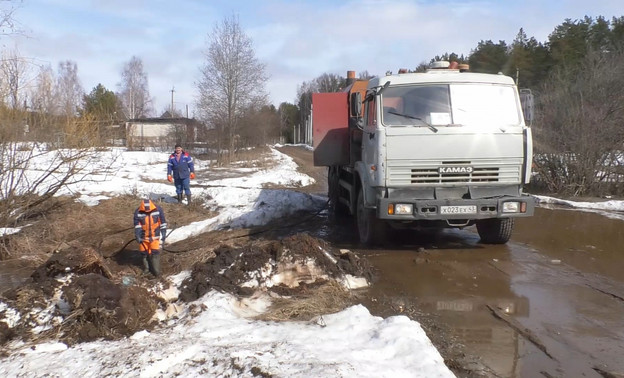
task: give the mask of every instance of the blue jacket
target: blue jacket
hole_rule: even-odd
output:
[[[189,178],[190,172],[194,172],[194,165],[192,157],[186,152],[182,151],[179,161],[176,158],[176,154],[174,153],[170,155],[168,162],[167,171],[167,175],[172,175],[175,180]]]

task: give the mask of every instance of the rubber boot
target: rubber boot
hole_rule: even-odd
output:
[[[191,201],[191,194],[187,194],[186,196],[187,200],[187,205],[190,205]]]
[[[143,273],[148,273],[150,272],[148,259],[147,255],[143,255],[142,257],[143,269]]]
[[[157,277],[161,275],[161,270],[160,253],[153,253],[151,256],[152,270],[152,274]]]
[[[177,199],[178,203],[181,203],[182,201],[182,193],[178,193],[177,195]]]

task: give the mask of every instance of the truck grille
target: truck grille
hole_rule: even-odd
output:
[[[408,162],[404,161],[389,161],[387,174],[388,182],[388,186],[404,186],[409,185],[414,186],[447,185],[473,183],[519,183],[522,166],[522,159],[512,159],[501,161],[499,160],[496,161],[488,160],[479,161],[440,161],[434,162],[428,161],[424,162],[412,161]],[[439,168],[444,166],[463,167],[471,167],[470,172],[441,173]]]
[[[410,184],[443,183],[477,182],[499,182],[499,167],[491,167],[489,168],[474,168],[472,173],[455,174],[445,173],[438,173],[437,169],[426,168],[422,169],[412,169],[411,171]]]

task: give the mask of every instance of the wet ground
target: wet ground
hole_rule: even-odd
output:
[[[378,278],[363,300],[371,312],[383,316],[403,314],[420,321],[457,376],[518,377],[599,377],[624,376],[624,278],[621,274],[624,264],[621,229],[624,222],[593,213],[538,208],[535,217],[518,220],[512,240],[506,245],[481,245],[475,230],[448,230],[438,234],[400,233],[384,249],[362,249],[353,236],[355,231],[351,224],[320,232],[329,232],[325,237],[366,257],[377,270]]]
[[[620,214],[588,212],[561,208],[538,208],[534,217],[517,219],[512,240],[505,245],[482,245],[474,229],[448,230],[438,234],[400,233],[392,236],[392,240],[384,249],[365,249],[358,244],[355,229],[349,220],[343,220],[338,228],[321,220],[307,223],[308,231],[331,242],[334,247],[350,249],[367,258],[376,269],[377,281],[361,299],[373,313],[383,316],[404,314],[420,322],[457,376],[521,377],[624,377],[624,232],[624,222]],[[311,170],[318,180],[322,183],[322,173]],[[299,156],[299,165],[306,161],[304,156]]]
[[[456,375],[462,377],[624,377],[624,280],[624,236],[621,232],[624,221],[600,214],[575,210],[537,208],[534,218],[518,219],[511,242],[502,246],[482,245],[473,229],[445,231],[437,234],[401,233],[393,235],[392,242],[382,249],[366,249],[358,244],[354,225],[347,219],[336,225],[327,220],[326,213],[301,215],[283,221],[281,227],[262,234],[264,238],[280,238],[298,233],[306,233],[329,242],[328,250],[349,249],[373,264],[375,279],[371,288],[358,294],[359,299],[375,314],[382,316],[402,314],[419,321]],[[284,152],[291,154],[304,172],[314,177],[318,184],[301,190],[313,193],[326,193],[325,169],[311,167],[311,152],[298,148],[283,148]],[[0,265],[0,286],[15,286],[32,272],[29,264],[10,266],[5,262]]]

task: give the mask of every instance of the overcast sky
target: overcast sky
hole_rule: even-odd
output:
[[[527,0],[523,1],[491,0],[444,1],[422,0],[373,0],[355,1],[321,0],[175,0],[105,0],[24,0],[15,15],[24,36],[1,36],[3,47],[17,47],[21,55],[34,59],[37,64],[50,65],[56,72],[59,62],[69,60],[77,63],[79,76],[87,94],[100,82],[109,90],[117,91],[123,65],[134,55],[142,59],[157,113],[169,108],[172,96],[176,108],[193,116],[199,70],[204,61],[207,37],[216,23],[232,15],[238,16],[242,28],[253,40],[257,57],[263,62],[270,77],[266,88],[274,105],[284,102],[295,102],[297,86],[326,72],[345,76],[347,70],[366,71],[375,75],[403,68],[412,68],[436,55],[453,52],[466,55],[482,40],[511,42],[522,27],[529,37],[545,42],[553,29],[567,18],[574,20],[589,16],[621,17],[624,13],[621,0]]]

